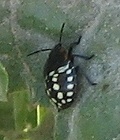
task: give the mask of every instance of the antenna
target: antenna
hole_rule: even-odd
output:
[[[50,49],[43,49],[35,51],[27,55],[28,56],[38,53],[44,51],[49,51],[53,49],[48,48]],[[61,43],[61,42],[63,31],[65,24],[66,23],[63,23],[61,29],[60,34],[59,43]]]
[[[26,56],[28,56],[32,55],[36,53],[44,51],[49,51],[53,49],[40,49],[42,50],[38,50],[31,53]]]
[[[63,23],[61,29],[60,34],[59,43],[61,43],[61,42],[63,31],[65,24],[66,23]]]

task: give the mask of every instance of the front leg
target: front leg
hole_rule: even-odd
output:
[[[68,58],[72,58],[72,53],[73,47],[74,47],[80,43],[82,36],[80,36],[77,41],[70,44],[70,47],[68,51]]]
[[[82,37],[81,34],[77,41],[70,44],[71,47],[73,47],[79,44],[81,40]]]

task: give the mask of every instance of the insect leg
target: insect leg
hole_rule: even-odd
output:
[[[81,73],[86,79],[88,82],[89,83],[91,84],[89,85],[97,85],[97,83],[92,82],[90,78],[89,79],[88,75],[86,75],[84,71],[79,67],[81,66],[76,66],[77,73]],[[79,72],[79,71],[80,71],[81,72]]]
[[[74,47],[80,43],[82,36],[80,36],[77,41],[70,44],[70,47]]]
[[[68,57],[71,58],[72,54],[73,47],[74,47],[79,44],[82,37],[83,36],[80,36],[77,41],[70,44],[70,47],[68,51]]]
[[[97,85],[97,83],[92,82],[90,78],[85,74],[83,72],[83,74],[87,80],[91,85]]]
[[[95,55],[94,54],[90,56],[86,56],[77,54],[72,54],[73,57],[77,57],[81,58],[85,60],[88,60],[92,59]]]

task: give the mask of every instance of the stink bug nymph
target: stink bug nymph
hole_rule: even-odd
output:
[[[72,51],[75,46],[79,44],[82,36],[81,35],[78,39],[78,41],[71,43],[69,49],[67,50],[63,47],[61,42],[63,30],[65,23],[63,23],[61,28],[59,42],[53,49],[42,49],[28,54],[28,56],[42,51],[51,51],[45,65],[44,70],[44,74],[46,89],[45,88],[48,98],[54,103],[58,109],[58,111],[65,109],[72,105],[79,91],[79,86],[78,82],[79,76],[78,78],[79,66],[74,66],[74,57],[79,57],[84,59],[87,60],[91,59],[94,55],[91,55],[90,57],[77,54],[73,54]],[[97,83],[92,83],[88,77],[83,73],[86,78],[91,85],[95,85]]]

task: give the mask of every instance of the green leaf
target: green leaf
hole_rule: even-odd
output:
[[[31,132],[33,133],[29,132],[28,133],[31,139],[29,140],[34,140],[32,139],[37,140],[39,139],[44,140],[53,140],[54,138],[54,131],[53,133],[54,129],[54,116],[53,112],[50,111],[52,110],[44,109],[45,111],[46,112],[42,114],[44,114],[44,119],[42,115],[42,120],[39,126],[35,129],[33,129],[35,130]],[[43,112],[43,107],[42,110]]]
[[[45,31],[49,30],[48,32],[55,30],[59,29],[60,25],[65,21],[66,17],[64,13],[58,8],[57,7],[57,1],[51,2],[53,1],[49,1],[45,2],[44,0],[38,1],[40,0],[35,0],[34,2],[31,0],[26,0],[26,2],[25,0],[20,8],[19,7],[18,14],[19,15],[18,18],[19,24],[23,27],[27,29],[35,29],[35,31],[41,31],[45,32]]]
[[[4,18],[8,17],[10,13],[8,6],[7,8],[7,3],[4,1],[5,2],[1,1],[0,2],[0,24],[4,19]]]
[[[14,124],[13,111],[13,107],[12,109],[13,105],[12,102],[0,102],[0,136],[1,134],[1,130],[5,130],[9,131],[9,130],[14,128]]]
[[[60,113],[57,118],[57,122],[55,131],[56,131],[55,137],[59,140],[63,139],[68,140],[98,140],[102,140],[119,139],[120,121],[119,117],[120,115],[120,94],[119,90],[120,84],[120,62],[119,64],[120,56],[120,37],[119,39],[120,33],[119,27],[120,25],[118,16],[120,12],[120,8],[111,7],[114,5],[109,5],[111,6],[105,8],[103,13],[101,13],[100,17],[98,16],[94,23],[85,35],[85,38],[89,37],[89,40],[85,43],[88,47],[87,52],[93,51],[96,57],[87,63],[87,65],[84,69],[88,75],[91,79],[97,81],[98,84],[96,86],[92,86],[85,82],[81,83],[81,89],[79,95],[82,94],[82,98],[78,97],[78,101],[76,101],[76,105],[65,111]],[[65,134],[63,134],[62,128],[64,128]],[[62,117],[62,123],[60,122]],[[95,40],[92,38],[95,37]]]
[[[0,101],[7,101],[7,97],[8,85],[8,75],[5,69],[1,63],[0,64]]]
[[[14,109],[15,126],[15,130],[20,131],[20,130],[23,131],[23,130],[28,131],[28,130],[33,128],[37,125],[36,118],[36,110],[30,111],[29,108],[29,97],[28,92],[23,90],[24,91],[15,92],[13,93]]]
[[[8,73],[9,77],[9,92],[13,92],[14,90],[18,90],[25,87],[24,81],[22,79],[21,74],[22,68],[23,70],[22,65],[20,59],[18,56],[18,54],[15,47],[14,41],[14,37],[11,31],[10,26],[8,22],[4,22],[6,23],[0,25],[0,57],[1,55],[0,60],[2,62],[6,69]]]
[[[90,79],[99,83],[96,87],[89,85],[84,79],[80,77],[81,81],[81,88],[76,104],[70,108],[55,114],[54,113],[55,119],[54,139],[61,140],[94,140],[98,139],[103,140],[119,139],[120,121],[119,117],[120,115],[120,96],[119,92],[120,82],[119,78],[120,76],[120,67],[119,63],[120,57],[120,28],[120,14],[119,1],[101,1],[86,1],[88,0],[81,1],[77,0],[73,1],[65,0],[60,1],[56,0],[28,0],[24,1],[10,1],[10,7],[3,8],[3,17],[1,14],[0,35],[0,60],[7,70],[9,77],[9,92],[17,94],[29,89],[31,92],[31,98],[40,102],[40,106],[48,107],[50,105],[44,89],[45,89],[43,79],[43,68],[49,53],[41,53],[28,57],[25,56],[33,51],[43,48],[53,48],[58,41],[60,28],[62,23],[65,22],[66,24],[62,41],[65,42],[65,47],[69,46],[69,43],[77,40],[80,35],[82,35],[81,43],[74,50],[79,54],[90,55],[95,54],[94,58],[88,62],[84,62],[80,59],[74,61],[83,68],[85,73],[90,77]],[[38,132],[33,138],[43,134],[43,139],[47,132],[45,132],[47,125],[50,131],[52,125],[48,126],[54,118],[48,115],[46,119],[46,123],[40,126],[42,134]],[[21,95],[19,99],[15,99],[16,105],[16,109],[20,108],[23,112],[23,114],[26,118],[26,111],[22,110],[24,102],[22,107],[17,106],[17,102],[20,106],[20,100],[23,102]],[[46,115],[43,112],[42,120],[44,123]],[[10,9],[10,15],[6,13],[6,9]],[[20,122],[24,124],[24,120],[22,117]],[[20,111],[17,116],[19,121],[19,116],[21,116]],[[82,93],[82,98],[79,97]]]

